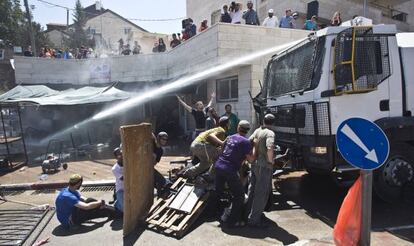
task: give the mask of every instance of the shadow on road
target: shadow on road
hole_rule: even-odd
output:
[[[248,238],[263,239],[268,238],[272,238],[277,240],[283,243],[283,245],[288,245],[293,243],[299,240],[295,235],[291,234],[287,231],[277,225],[274,221],[267,219],[267,224],[270,225],[266,228],[253,228],[249,227],[233,228],[222,228],[223,232],[230,235],[235,235]]]
[[[87,233],[97,229],[103,226],[103,225],[109,221],[106,221],[98,222],[88,221],[87,223],[83,223],[82,225],[74,227],[70,229],[65,228],[64,226],[60,225],[54,228],[52,232],[53,235],[58,237],[62,236],[66,236]]]

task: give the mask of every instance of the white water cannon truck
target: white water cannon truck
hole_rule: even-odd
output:
[[[414,54],[414,33],[398,33],[395,25],[375,25],[361,26],[348,26],[328,27],[313,33],[305,40],[273,56],[269,62],[265,71],[263,89],[253,102],[256,110],[262,114],[273,113],[277,118],[274,126],[276,144],[281,148],[280,153],[289,150],[289,160],[293,168],[305,169],[312,174],[358,174],[358,169],[351,166],[342,158],[336,147],[335,136],[339,124],[350,117],[361,117],[372,121],[379,125],[388,137],[390,145],[390,154],[385,164],[374,172],[374,189],[379,196],[387,201],[398,201],[402,199],[413,199],[414,195]]]

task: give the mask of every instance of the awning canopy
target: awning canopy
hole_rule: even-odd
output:
[[[39,105],[74,105],[87,104],[100,103],[127,99],[137,94],[134,93],[126,92],[118,89],[112,86],[104,87],[95,87],[89,86],[76,89],[69,89],[61,91],[55,90],[43,85],[36,85],[20,86],[20,85],[1,95],[0,96],[0,103],[25,103]]]

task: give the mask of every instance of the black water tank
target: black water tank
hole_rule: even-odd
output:
[[[319,2],[317,1],[312,1],[308,3],[307,8],[307,17],[305,18],[310,19],[313,15],[318,16],[319,4]]]

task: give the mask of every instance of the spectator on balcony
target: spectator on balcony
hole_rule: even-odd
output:
[[[28,46],[26,50],[24,52],[24,56],[29,57],[33,57],[33,54],[31,46]]]
[[[196,35],[197,33],[197,28],[195,24],[194,24],[192,19],[190,17],[188,20],[188,24],[190,27],[190,38]]]
[[[200,25],[199,32],[203,32],[204,30],[208,29],[207,20],[203,20]]]
[[[307,30],[312,31],[316,31],[318,28],[317,21],[316,23],[317,19],[317,16],[315,15],[313,15],[310,20],[306,20],[304,24],[304,29]]]
[[[157,40],[154,44],[154,46],[152,50],[153,53],[158,53],[158,43]]]
[[[275,16],[274,15],[274,11],[273,9],[269,9],[268,12],[268,17],[265,18],[263,22],[263,26],[268,27],[277,27],[279,26],[279,22],[277,17]]]
[[[234,24],[241,24],[242,14],[242,12],[240,8],[240,4],[238,3],[232,2],[231,4],[230,11],[231,23]]]
[[[158,48],[158,52],[165,52],[166,50],[166,46],[163,39],[161,38],[159,38]]]
[[[333,16],[331,20],[331,26],[340,26],[342,23],[341,15],[339,11],[336,11]]]
[[[128,44],[126,44],[125,47],[122,52],[122,55],[130,55],[131,53],[130,45]]]
[[[181,44],[181,42],[178,38],[177,40],[177,36],[174,32],[172,35],[172,41],[170,43],[170,47],[173,48],[174,48],[180,44]]]
[[[223,5],[221,15],[220,22],[227,23],[231,23],[232,21],[232,20],[228,11],[228,7],[227,5]]]
[[[242,17],[245,21],[245,24],[248,25],[260,25],[260,22],[258,18],[257,13],[253,8],[253,4],[252,1],[248,1],[247,4],[248,9],[242,16]]]
[[[66,48],[63,54],[63,58],[66,59],[72,59],[73,57],[73,56],[69,50],[70,49]]]
[[[294,29],[295,27],[295,20],[292,16],[292,11],[289,9],[288,8],[285,12],[285,16],[281,18],[279,25],[279,27],[284,28],[290,28]]]
[[[118,41],[119,45],[119,54],[123,54],[122,53],[124,46],[124,42],[122,38],[121,37]]]
[[[188,31],[186,30],[188,29],[183,29],[182,32],[182,40],[185,41],[189,39],[190,37],[190,35]]]
[[[141,47],[138,43],[138,41],[134,41],[134,47],[132,52],[134,56],[135,55],[140,54],[141,50]]]

